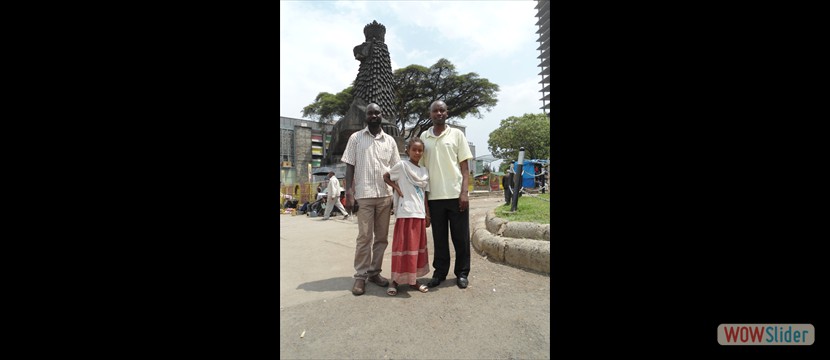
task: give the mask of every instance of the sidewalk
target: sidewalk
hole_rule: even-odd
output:
[[[341,220],[342,216],[325,221],[304,216],[280,215],[280,358],[291,359],[359,358],[363,359],[420,358],[462,359],[501,358],[543,359],[550,358],[550,277],[491,262],[473,250],[468,289],[457,288],[452,270],[446,281],[424,294],[401,285],[397,297],[386,296],[385,289],[368,282],[364,296],[351,295],[355,239],[357,234],[356,218]],[[502,202],[500,198],[475,198],[470,201],[471,223]],[[390,226],[389,245],[384,256],[383,275],[389,277],[392,226]],[[428,249],[431,263],[434,257],[431,232],[428,228]],[[431,273],[419,280],[426,281],[431,277]]]

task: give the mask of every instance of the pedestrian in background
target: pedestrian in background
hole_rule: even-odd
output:
[[[342,190],[340,186],[339,181],[335,176],[335,172],[331,171],[328,173],[327,198],[327,205],[322,220],[328,220],[333,209],[336,206],[341,213],[344,214],[343,220],[347,219],[349,215],[345,208],[340,201],[340,194]]]
[[[511,163],[508,167],[502,179],[502,184],[504,191],[505,201],[506,205],[510,204],[512,199],[513,179],[514,172],[513,170],[513,166],[515,163],[515,161],[511,161]]]

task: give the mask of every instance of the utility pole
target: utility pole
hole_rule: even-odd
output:
[[[514,188],[513,197],[511,203],[511,213],[516,211],[519,194],[521,187],[523,175],[523,167],[525,148],[520,146],[519,152],[518,161],[517,165],[518,167],[514,176]]]

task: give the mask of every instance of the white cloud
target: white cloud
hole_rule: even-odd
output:
[[[448,40],[464,40],[460,43],[469,42],[475,53],[470,53],[470,58],[489,56],[506,57],[518,50],[523,44],[536,42],[535,31],[539,28],[535,25],[536,1],[445,1],[437,2],[415,1],[390,2],[389,7],[397,14],[400,21],[421,27],[435,29]],[[439,44],[443,39],[436,39],[438,48],[444,48]]]
[[[541,81],[541,77],[528,78],[520,82],[503,86],[500,87],[499,96],[499,105],[513,109],[521,109],[528,113],[539,113],[543,111],[539,109],[542,105],[541,98],[542,98],[541,85],[537,82]],[[522,116],[524,113],[512,115],[513,116]]]
[[[500,120],[512,116],[541,112],[541,89],[537,55],[535,1],[337,1],[280,1],[280,116],[301,117],[302,107],[311,103],[319,92],[336,93],[349,86],[357,74],[359,63],[353,56],[352,49],[363,42],[363,27],[374,20],[387,26],[386,42],[390,51],[393,70],[413,64],[430,66],[443,57],[451,61],[460,74],[474,72],[500,86],[498,105],[490,112],[483,111],[483,118],[456,119],[465,126],[468,139],[476,145],[476,156],[487,154],[487,141],[490,132],[498,128]]]
[[[332,16],[304,5],[300,2],[280,1],[280,116],[301,117],[302,107],[311,103],[319,92],[337,93],[350,85],[357,74],[359,63],[353,56],[353,48],[364,41],[362,30],[364,25],[348,17]]]

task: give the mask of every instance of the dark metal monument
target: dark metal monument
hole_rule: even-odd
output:
[[[360,63],[354,87],[355,98],[345,116],[336,123],[332,131],[332,139],[327,152],[326,164],[338,164],[343,154],[350,135],[366,126],[366,107],[370,102],[380,105],[383,119],[381,126],[384,132],[394,137],[398,146],[399,152],[403,153],[403,139],[399,134],[396,124],[388,119],[393,119],[394,103],[393,75],[389,51],[385,41],[386,27],[375,20],[364,27],[365,42],[353,48],[354,56]]]

